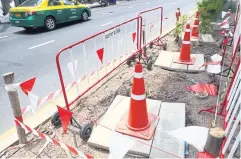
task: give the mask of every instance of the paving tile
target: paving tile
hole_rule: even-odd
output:
[[[194,58],[196,59],[194,65],[189,65],[188,68],[188,72],[198,72],[205,71],[205,67],[201,67],[201,69],[200,66],[202,66],[204,63],[204,55],[202,54],[192,54],[192,57],[196,57]]]
[[[174,52],[165,51],[161,51],[159,54],[159,55],[154,65],[159,66],[162,68],[167,68],[167,69],[171,67],[172,62],[174,54]]]
[[[184,64],[174,63],[179,57],[180,53],[176,52],[175,52],[171,66],[171,69],[173,70],[177,70],[181,71],[179,70],[187,71],[187,65]]]
[[[129,107],[130,97],[126,97],[118,95],[113,102],[108,110],[105,114],[101,119],[99,125],[95,127],[89,140],[88,139],[88,144],[95,146],[99,148],[105,149],[109,150],[109,146],[110,138],[112,132],[119,121],[123,115],[123,114],[127,112]],[[153,139],[148,141],[135,138],[132,138],[141,142],[137,142],[129,152],[130,153],[138,155],[142,155],[148,157],[150,153],[152,141]],[[155,114],[153,115],[158,115],[158,113],[160,109],[161,101],[147,99],[147,103],[148,113]]]
[[[185,127],[185,104],[183,103],[170,103],[162,102],[161,107],[161,109],[159,115],[160,118],[157,127],[156,132],[154,136],[154,139],[150,155],[150,158],[176,158],[176,156],[181,157],[179,158],[184,158],[184,152],[185,148],[184,145],[184,141],[176,139],[176,138],[171,136],[166,133],[165,132],[165,131],[169,131]],[[174,155],[169,155],[172,154]]]

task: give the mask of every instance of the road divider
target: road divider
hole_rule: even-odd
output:
[[[4,36],[0,37],[0,39],[3,39],[9,37],[7,36]]]
[[[31,49],[29,50],[33,49],[46,45],[52,43],[56,41],[54,40],[50,40],[52,41],[45,42],[38,45],[33,46],[27,49]]]
[[[115,22],[110,22],[106,23],[101,25],[100,26],[104,27],[102,26],[106,26]]]

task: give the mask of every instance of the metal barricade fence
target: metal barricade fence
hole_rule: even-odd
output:
[[[140,40],[139,44],[140,44],[139,48],[145,47],[152,43],[160,41],[162,32],[163,14],[163,9],[162,7],[159,7],[152,9],[141,12],[140,12],[138,16],[142,17],[142,24],[139,25],[142,25],[142,32],[140,32]]]
[[[141,17],[137,17],[123,23],[94,35],[78,42],[72,45],[66,47],[58,52],[56,56],[56,63],[60,80],[60,82],[63,93],[65,104],[67,108],[76,101],[87,92],[101,81],[118,67],[122,64],[131,56],[138,52],[139,31],[140,29]],[[71,83],[67,86],[73,86],[71,97],[71,99],[66,90],[66,83]]]
[[[233,56],[235,51],[235,50],[238,46],[239,43],[236,42],[238,41],[240,34],[241,36],[240,28],[241,30],[240,25],[241,21],[239,17],[235,23],[234,31],[232,43],[233,47],[232,45],[233,51]],[[238,12],[236,16],[239,16],[240,12]]]
[[[225,135],[226,137],[224,141],[221,149],[221,153],[220,157],[223,158],[226,156],[228,157],[226,158],[233,158],[235,151],[238,150],[238,146],[240,145],[240,127],[238,123],[240,123],[241,121],[241,108],[240,110],[241,102],[241,73],[240,58],[238,64],[239,65],[237,70],[236,75],[234,80],[229,94],[227,100],[228,98],[228,103],[226,109],[226,114],[224,122]],[[228,149],[230,151],[227,153]]]
[[[237,2],[236,12],[235,17],[234,25],[236,26],[237,24],[238,19],[239,21],[240,13],[240,2]],[[234,29],[235,29],[235,28],[234,27]]]

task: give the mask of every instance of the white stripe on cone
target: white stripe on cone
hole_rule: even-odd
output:
[[[191,32],[191,29],[185,29],[185,32]]]
[[[143,78],[143,73],[141,72],[142,73],[137,73],[135,71],[133,77],[136,78],[140,79]]]
[[[190,44],[190,41],[183,41],[182,44]]]
[[[146,95],[145,94],[141,95],[136,95],[132,93],[131,94],[131,98],[135,100],[140,101],[146,99]]]

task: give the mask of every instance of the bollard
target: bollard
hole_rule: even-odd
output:
[[[22,122],[23,122],[22,114],[21,111],[20,104],[17,91],[18,90],[14,89],[12,90],[8,90],[8,96],[10,101],[13,114],[15,118]],[[17,133],[19,138],[19,144],[26,144],[27,142],[25,131],[25,130],[18,125],[16,124]],[[5,85],[10,85],[14,83],[14,73],[12,72],[10,72],[3,75],[3,76],[5,83]]]

